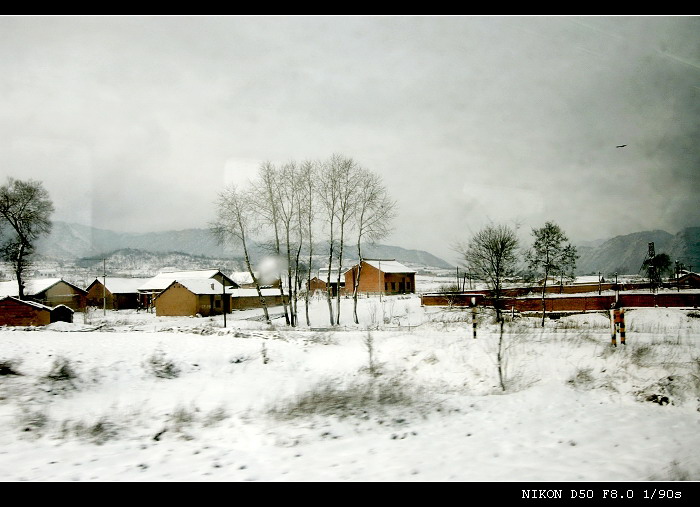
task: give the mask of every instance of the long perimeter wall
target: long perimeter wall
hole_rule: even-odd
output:
[[[619,306],[626,307],[670,307],[697,308],[700,303],[700,293],[679,293],[619,293],[618,298]],[[549,312],[578,312],[608,310],[615,304],[615,295],[592,295],[590,296],[577,296],[551,297],[545,298],[545,309]],[[421,297],[421,304],[427,306],[470,306],[472,294],[446,296],[441,294],[426,294]],[[504,310],[514,310],[520,312],[536,312],[542,310],[542,299],[531,298],[501,298],[501,305]],[[482,306],[494,306],[494,299],[486,297],[476,299],[476,304]]]

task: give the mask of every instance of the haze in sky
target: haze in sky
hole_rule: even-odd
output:
[[[466,238],[490,221],[518,224],[524,237],[547,220],[557,221],[575,243],[655,228],[674,233],[683,227],[700,225],[700,18],[691,16],[531,16],[0,16],[0,177],[41,179],[57,207],[53,218],[114,230],[138,232],[204,227],[213,219],[216,194],[226,183],[246,181],[261,161],[322,160],[337,152],[382,175],[399,207],[394,232],[382,243],[427,250],[452,262],[456,257],[449,245]]]

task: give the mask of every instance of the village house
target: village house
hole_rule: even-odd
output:
[[[65,305],[58,305],[53,308],[33,301],[21,300],[15,297],[9,296],[0,299],[0,326],[43,326],[55,322],[73,322],[73,310]]]
[[[393,259],[381,259],[373,260],[365,259],[359,264],[355,265],[345,273],[345,291],[349,294],[353,292],[359,269],[360,271],[358,293],[369,294],[394,294],[415,293],[415,279],[416,271],[409,268]]]
[[[193,316],[197,315],[204,316],[220,315],[225,312],[230,314],[231,296],[229,289],[224,294],[224,285],[212,278],[185,278],[172,282],[156,296],[154,302],[157,316]]]
[[[49,278],[45,279],[30,279],[24,281],[25,286],[24,291],[25,299],[32,301],[51,307],[59,305],[65,305],[75,311],[84,311],[87,301],[87,291],[75,285],[60,278]],[[19,297],[19,288],[16,280],[0,282],[0,297],[8,296],[15,297]]]
[[[211,279],[216,281],[220,284],[224,284],[227,288],[239,288],[238,284],[225,275],[221,271],[214,269],[206,270],[174,271],[162,271],[157,275],[149,279],[137,288],[142,298],[142,303],[144,307],[149,308],[153,305],[154,298],[163,291],[173,282],[177,280],[180,281],[187,279]]]
[[[233,289],[231,292],[232,297],[231,302],[233,310],[241,310],[253,308],[258,308],[262,307],[257,289],[243,288],[241,289]],[[263,288],[261,292],[267,307],[280,306],[285,303],[289,303],[289,298],[287,294],[284,295],[284,302],[279,288]]]
[[[672,281],[672,284],[681,288],[691,289],[695,289],[700,288],[700,274],[692,272],[688,272],[677,279]]]
[[[142,285],[151,279],[145,278],[129,278],[108,277],[104,278],[97,278],[87,287],[87,306],[93,306],[113,310],[136,309],[142,306],[142,296],[138,289]]]
[[[327,291],[328,268],[320,268],[317,273],[316,277],[312,278],[311,284],[308,288],[310,292],[321,291],[324,295]],[[339,289],[341,294],[345,294],[346,280],[344,274],[346,270],[342,268],[340,270],[341,275],[340,278],[340,288],[338,285],[338,269],[332,269],[330,275],[330,282],[331,294],[334,298],[338,293]]]

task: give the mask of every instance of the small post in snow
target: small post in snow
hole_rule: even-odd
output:
[[[476,298],[474,297],[471,298],[472,310],[472,323],[473,335],[473,339],[477,339],[477,331],[476,314],[477,316]]]

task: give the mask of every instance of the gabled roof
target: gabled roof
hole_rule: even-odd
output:
[[[218,270],[214,269],[209,269],[205,270],[175,271],[164,271],[149,279],[137,288],[140,292],[161,291],[167,288],[172,282],[176,280],[181,282],[186,279],[210,279],[217,275],[221,275],[227,280],[234,284],[236,283]]]
[[[105,286],[110,293],[114,294],[137,293],[140,286],[150,280],[149,278],[132,278],[106,277],[106,279],[98,277],[89,285],[88,290],[97,283],[102,284],[104,279]]]
[[[384,260],[380,261],[372,260],[364,260],[364,262],[385,273],[416,273],[416,271],[409,268],[397,261],[393,260]]]
[[[176,280],[172,281],[161,293],[161,294],[175,284],[178,283],[194,294],[199,295],[208,295],[212,294],[219,295],[223,293],[223,285],[215,279],[209,278],[185,278],[187,279]],[[227,287],[226,293],[230,293],[231,289]]]
[[[51,307],[32,301],[22,300],[16,297],[7,296],[0,299],[0,301],[11,300],[23,304],[34,307],[38,309],[45,310],[50,312],[52,309]]]
[[[87,293],[85,290],[61,278],[39,278],[37,279],[29,279],[24,281],[25,285],[24,291],[25,295],[36,295],[44,292],[58,283],[62,282],[83,293]],[[16,280],[0,282],[0,297],[5,296],[19,296],[18,284]]]

